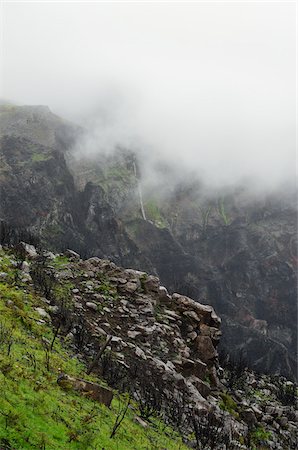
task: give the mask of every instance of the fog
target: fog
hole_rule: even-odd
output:
[[[88,129],[88,136],[77,146],[83,154],[93,155],[101,151],[110,151],[119,145],[141,152],[143,161],[148,162],[150,177],[155,161],[168,162],[175,168],[174,173],[182,173],[182,169],[196,173],[211,187],[242,181],[267,188],[274,188],[287,181],[296,179],[295,136],[296,69],[295,38],[295,2],[240,2],[176,3],[4,3],[2,8],[1,81],[1,97],[20,104],[46,104],[57,114],[83,125]]]

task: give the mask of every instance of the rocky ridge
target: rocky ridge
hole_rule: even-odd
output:
[[[50,320],[68,345],[88,364],[93,363],[93,370],[108,381],[111,386],[129,390],[133,385],[135,394],[144,395],[139,383],[141,379],[147,393],[152,387],[160,399],[153,406],[179,428],[185,436],[190,432],[188,417],[196,417],[197,423],[204,423],[204,417],[213,417],[217,422],[212,424],[216,446],[211,448],[256,448],[273,449],[296,448],[297,414],[295,408],[295,385],[284,379],[273,379],[268,376],[256,375],[244,366],[239,370],[231,365],[224,368],[219,366],[216,348],[220,338],[220,320],[212,308],[179,294],[170,295],[155,276],[131,269],[124,269],[107,260],[102,260],[96,257],[83,260],[74,251],[68,251],[63,254],[39,253],[31,246],[21,244],[20,249],[28,255],[22,264],[22,277],[24,281],[35,286],[47,294],[44,298],[44,307],[39,310],[41,320]],[[195,448],[209,448],[194,442],[188,441]],[[105,351],[97,357],[103,347]],[[53,293],[58,289],[59,295]]]

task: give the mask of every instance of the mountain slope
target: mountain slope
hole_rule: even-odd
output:
[[[1,218],[15,226],[25,227],[40,236],[42,242],[54,250],[62,250],[68,247],[75,249],[83,256],[97,256],[110,259],[120,265],[142,270],[158,275],[170,292],[178,291],[206,304],[212,304],[223,320],[223,333],[222,346],[231,354],[243,353],[251,367],[264,372],[279,373],[291,378],[296,378],[296,354],[297,284],[296,280],[297,256],[296,247],[297,221],[296,194],[289,192],[252,196],[243,187],[220,192],[207,192],[195,181],[171,185],[171,169],[160,167],[159,177],[162,182],[142,192],[147,220],[142,217],[138,188],[142,182],[142,163],[129,151],[120,148],[111,155],[99,155],[90,160],[83,156],[77,160],[69,153],[73,144],[82,135],[83,130],[59,119],[48,111],[37,107],[9,107],[1,106],[0,115],[5,117],[1,127],[1,170],[0,174]]]

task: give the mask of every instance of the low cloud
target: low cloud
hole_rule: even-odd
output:
[[[271,189],[296,178],[295,155],[295,3],[224,3],[176,3],[144,4],[128,3],[5,3],[3,10],[3,58],[2,96],[20,103],[49,105],[52,110],[85,126],[89,133],[79,145],[80,152],[90,156],[102,151],[111,151],[118,145],[139,152],[147,177],[153,177],[156,161],[172,166],[172,175],[177,177],[192,173],[202,178],[205,183],[214,187],[246,181],[252,185]]]

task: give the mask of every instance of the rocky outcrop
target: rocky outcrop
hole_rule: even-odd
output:
[[[280,450],[296,448],[297,415],[295,410],[296,386],[287,380],[253,373],[244,365],[234,364],[228,360],[220,368],[217,355],[221,321],[211,306],[201,304],[186,296],[177,293],[169,294],[157,277],[141,271],[121,268],[110,261],[95,257],[84,260],[74,251],[68,250],[63,254],[40,252],[24,243],[21,248],[27,250],[27,259],[20,264],[18,277],[29,292],[34,291],[44,295],[41,306],[34,308],[40,317],[36,319],[37,323],[52,322],[54,328],[64,342],[89,368],[87,372],[105,379],[111,387],[130,392],[138,402],[143,420],[153,414],[162,414],[166,421],[178,427],[188,443],[197,447],[212,445],[217,450],[224,444],[229,448],[260,448]],[[63,389],[75,389],[109,406],[113,392],[96,383],[62,374],[57,380]],[[208,438],[204,444],[192,443],[188,438],[191,432],[201,439]],[[10,252],[10,264],[17,267],[17,261]],[[13,301],[8,300],[7,306],[17,308]],[[16,254],[20,257],[19,249]]]
[[[210,378],[214,387],[217,383],[216,370],[217,356],[216,347],[219,341],[219,332],[220,321],[212,307],[200,304],[189,298],[178,294],[169,295],[157,278],[135,270],[119,268],[112,262],[94,257],[84,261],[80,260],[69,265],[70,273],[67,265],[55,276],[70,281],[75,287],[72,291],[74,324],[68,335],[75,344],[78,331],[76,318],[84,316],[85,350],[90,356],[94,354],[106,335],[112,335],[110,347],[122,364],[129,364],[129,360],[136,356],[154,371],[161,373],[163,377],[172,378],[172,383],[179,385],[181,383],[195,390],[197,397],[204,404],[203,394],[211,389],[204,387],[204,380]],[[201,378],[202,384],[195,378]],[[87,275],[82,278],[82,272]]]

